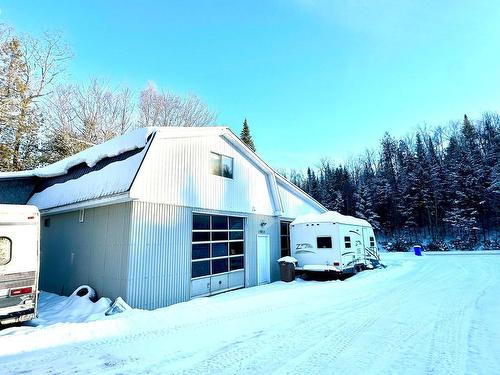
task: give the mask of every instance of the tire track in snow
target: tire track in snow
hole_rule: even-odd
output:
[[[489,272],[471,272],[471,266],[466,266],[460,263],[457,265],[461,273],[454,272],[453,277],[457,280],[455,285],[450,288],[449,292],[452,303],[448,300],[442,300],[435,321],[430,343],[428,349],[425,373],[430,374],[436,374],[465,373],[468,344],[468,339],[474,308],[474,304],[477,299],[488,287],[488,283],[491,279]],[[472,283],[478,287],[472,289],[470,284],[467,288],[458,287],[467,283]]]
[[[327,337],[319,342],[314,344],[294,360],[288,363],[274,373],[281,374],[316,374],[321,373],[324,369],[329,367],[336,372],[342,372],[342,368],[339,368],[339,360],[346,351],[351,347],[354,342],[370,328],[376,326],[377,322],[398,309],[398,295],[409,293],[413,287],[412,282],[407,280],[388,291],[383,297],[375,301],[371,301],[370,306],[365,306],[355,305],[354,310],[346,323],[338,333]],[[346,371],[352,372],[354,367],[358,366],[362,367],[359,362],[367,353],[359,353],[356,359],[348,361]],[[399,294],[392,292],[398,290]]]
[[[415,267],[376,271],[351,280],[352,284],[338,284],[344,291],[353,293],[352,297],[324,303],[309,300],[306,306],[294,301],[288,306],[270,299],[264,305],[231,315],[221,314],[206,320],[150,329],[145,332],[122,333],[109,338],[29,353],[2,359],[0,374],[19,373],[23,370],[39,373],[131,373],[174,374],[229,373],[276,374],[293,373],[313,374],[331,372],[400,374],[408,371],[431,374],[448,373],[463,373],[471,367],[465,368],[467,352],[477,351],[477,339],[471,331],[471,317],[487,290],[498,283],[493,265],[484,266],[484,259],[467,260],[466,266],[451,257],[413,260]],[[134,349],[148,344],[158,348],[172,340],[186,335],[195,340],[204,335],[215,335],[214,343],[202,343],[198,350],[185,346],[168,346],[169,350],[157,357],[134,355]],[[311,283],[307,289],[327,298],[338,295]],[[367,286],[365,275],[376,287],[369,293],[359,290],[359,286]],[[232,329],[233,333],[220,340],[216,336],[223,329]],[[458,285],[467,285],[466,291],[457,290]],[[331,284],[332,290],[336,289],[337,284]],[[489,367],[494,366],[496,362],[491,361]],[[210,306],[214,310],[219,306]]]
[[[43,349],[33,352],[37,357],[32,360],[23,359],[20,362],[19,357],[28,357],[31,353],[25,353],[18,356],[4,357],[8,359],[0,367],[5,369],[4,373],[16,373],[25,368],[34,368],[44,372],[50,372],[57,373],[58,362],[62,358],[66,358],[66,363],[78,362],[78,357],[84,357],[88,366],[92,365],[90,359],[95,359],[98,363],[101,359],[101,357],[94,355],[109,347],[116,348],[143,340],[144,341],[156,340],[159,338],[165,338],[171,335],[188,329],[194,331],[207,327],[215,327],[219,325],[225,324],[229,321],[243,320],[246,318],[261,315],[264,317],[268,314],[277,310],[290,308],[288,306],[275,306],[272,304],[263,308],[248,311],[230,316],[224,316],[220,318],[213,318],[194,323],[190,322],[165,328],[149,330],[145,332],[127,333],[122,336],[114,336],[110,338],[100,339],[94,342],[86,342],[73,344],[61,347],[57,347],[49,351]],[[113,357],[113,355],[108,355],[105,363],[112,362],[116,362],[112,369],[106,367],[102,369],[105,373],[109,371],[113,372],[119,368],[127,367],[127,361],[123,361],[122,357]],[[181,360],[187,357],[185,355],[175,354],[171,360]],[[83,370],[75,366],[75,373],[87,372],[88,368]],[[132,363],[136,361],[135,356],[128,359]],[[353,302],[349,300],[344,302],[348,306]],[[335,289],[335,284],[330,285]],[[155,371],[153,366],[151,371]],[[314,283],[311,287],[315,287]]]
[[[293,356],[299,357],[304,354],[303,348],[314,348],[324,346],[325,342],[330,341],[334,343],[338,354],[350,345],[355,335],[360,333],[368,327],[374,324],[379,318],[378,316],[369,317],[358,326],[351,329],[347,332],[338,328],[348,326],[352,320],[352,315],[358,312],[352,311],[353,301],[357,310],[373,305],[373,295],[364,295],[363,297],[347,301],[340,305],[332,304],[331,311],[324,313],[317,313],[309,314],[293,329],[281,328],[280,333],[271,335],[263,335],[260,339],[245,345],[244,351],[237,345],[231,348],[225,353],[224,358],[214,355],[209,359],[202,361],[193,369],[177,373],[188,374],[221,373],[271,373],[287,363],[280,363],[279,354],[286,358]],[[387,293],[377,302],[382,307],[390,303],[393,298],[392,293]],[[401,286],[394,286],[393,290],[401,291]],[[266,350],[269,342],[273,343],[270,349]],[[324,337],[318,344],[317,337]],[[335,325],[331,325],[333,316]],[[331,352],[328,358],[332,358]],[[225,360],[227,356],[229,360]]]

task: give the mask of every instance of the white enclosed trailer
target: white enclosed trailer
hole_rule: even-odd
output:
[[[39,240],[40,218],[39,211],[35,206],[13,205],[0,205],[0,325],[26,321],[36,317],[39,267]]]
[[[290,226],[291,255],[298,260],[297,270],[346,273],[354,273],[359,270],[376,267],[379,263],[379,255],[373,229],[369,223],[365,220],[343,215],[332,211],[323,213],[306,215],[296,218]]]

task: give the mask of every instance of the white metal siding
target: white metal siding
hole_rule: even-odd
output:
[[[145,201],[191,207],[233,212],[240,212],[267,215],[274,215],[274,210],[267,175],[220,136],[214,135],[199,137],[177,138],[161,138],[161,133],[158,133],[147,154],[130,191],[130,197]],[[210,157],[210,151],[234,158],[233,169],[233,180],[211,174]]]
[[[247,221],[246,235],[245,239],[246,243],[245,245],[246,257],[245,265],[246,271],[246,286],[255,286],[258,284],[257,275],[257,235],[260,234],[270,235],[270,251],[271,281],[275,281],[279,280],[279,269],[277,261],[280,257],[280,236],[279,219],[280,218],[260,215],[251,215]],[[263,222],[267,224],[264,226],[260,226]]]
[[[153,309],[188,300],[190,299],[191,245],[192,210],[186,207],[140,202],[133,202],[129,263],[129,282],[127,301],[131,306],[149,309]]]
[[[41,262],[40,285],[43,290],[60,294],[70,294],[80,285],[86,284],[95,288],[99,296],[104,296],[113,299],[119,296],[125,297],[127,286],[128,252],[129,244],[131,203],[125,203],[94,208],[85,210],[84,221],[79,221],[79,211],[75,211],[59,214],[43,216],[41,222]],[[45,226],[45,220],[50,220],[50,226]]]
[[[291,188],[286,187],[280,182],[278,182],[278,189],[282,204],[284,213],[283,212],[283,217],[293,219],[299,216],[307,214],[316,213],[321,213],[325,210],[321,210],[315,205],[304,197],[301,196],[297,193],[293,192]]]
[[[201,212],[187,207],[181,207],[155,203],[139,202],[134,202],[132,212],[131,237],[129,263],[128,294],[125,299],[131,306],[149,309],[161,307],[189,300],[191,296],[191,254],[192,232],[192,211]],[[279,219],[271,216],[257,215],[246,215],[241,212],[239,216],[245,216],[245,286],[257,286],[257,264],[256,249],[257,233],[269,234],[271,242],[271,281],[279,280],[279,270],[276,261],[280,257],[279,238]],[[235,215],[239,214],[213,210],[202,210],[208,214]]]

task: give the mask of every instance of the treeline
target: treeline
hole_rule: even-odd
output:
[[[500,204],[500,116],[495,113],[486,113],[476,121],[470,121],[465,115],[462,122],[455,122],[444,128],[420,129],[410,136],[398,140],[386,132],[381,140],[378,152],[367,152],[356,160],[344,166],[336,166],[327,161],[322,161],[319,168],[308,168],[306,175],[293,171],[287,176],[290,180],[319,201],[329,209],[366,219],[383,235],[389,238],[404,236],[412,240],[455,238],[472,244],[496,232],[500,227],[499,214]]]
[[[140,126],[210,126],[216,121],[216,114],[209,109],[200,98],[193,94],[182,96],[158,89],[150,82],[140,93],[134,93],[128,87],[113,88],[100,80],[93,78],[84,83],[72,83],[69,79],[68,64],[73,57],[70,49],[60,35],[47,33],[38,38],[28,35],[19,35],[10,27],[0,24],[0,171],[12,171],[29,169],[54,162],[88,147],[102,142]]]

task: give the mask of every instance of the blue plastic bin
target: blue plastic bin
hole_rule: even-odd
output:
[[[413,246],[414,252],[416,256],[422,256],[422,247],[418,245],[414,245],[416,246]]]

